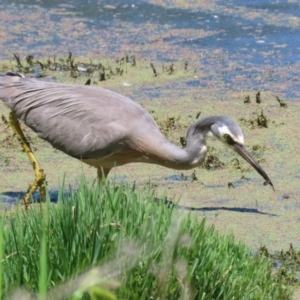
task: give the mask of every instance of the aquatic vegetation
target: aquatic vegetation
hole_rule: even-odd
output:
[[[288,284],[299,286],[300,284],[300,251],[295,249],[291,243],[287,250],[283,250],[274,252],[269,251],[266,246],[261,246],[259,250],[260,255],[264,256],[268,258],[275,273],[276,273],[276,277],[278,276],[282,279]]]
[[[247,104],[251,103],[251,100],[249,95],[247,95],[244,99],[244,103]]]
[[[262,102],[260,92],[257,92],[256,97],[256,103],[259,104]]]
[[[252,119],[250,119],[240,118],[239,120],[242,124],[250,129],[254,129],[258,127],[259,128],[268,128],[269,121],[270,121],[263,112],[263,110],[261,110],[260,114],[256,114],[256,117]]]
[[[288,106],[286,102],[286,101],[283,100],[276,96],[275,97],[278,102],[280,106],[280,107],[287,108]]]
[[[38,294],[43,299],[65,299],[73,295],[73,299],[81,299],[87,293],[91,295],[104,295],[102,299],[147,299],[152,298],[181,299],[288,299],[291,291],[284,279],[284,274],[272,274],[268,259],[252,253],[244,244],[235,242],[233,236],[221,236],[211,227],[207,227],[204,220],[200,223],[191,214],[183,214],[176,209],[176,205],[167,206],[164,201],[155,201],[155,195],[152,189],[145,189],[141,192],[131,186],[124,184],[116,187],[114,183],[104,182],[88,186],[83,177],[77,191],[70,190],[66,192],[62,186],[59,191],[57,204],[49,203],[49,196],[46,204],[34,204],[26,211],[20,206],[7,214],[2,213],[0,225],[0,258],[2,262],[0,269],[1,296],[3,300],[18,287],[15,298],[19,295]]]

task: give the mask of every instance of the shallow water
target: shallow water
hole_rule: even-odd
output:
[[[69,49],[77,56],[86,55],[92,57],[118,56],[127,52],[152,59],[166,62],[182,60],[192,61],[196,69],[207,74],[198,81],[193,81],[193,85],[203,86],[209,84],[217,85],[220,89],[253,90],[270,90],[281,93],[289,99],[299,99],[299,82],[300,40],[298,36],[300,24],[300,3],[283,1],[202,1],[199,5],[192,1],[161,1],[157,0],[141,1],[75,1],[2,1],[0,3],[0,22],[1,34],[0,57],[6,59],[15,52],[25,55],[32,54],[36,56],[57,56],[66,55]]]

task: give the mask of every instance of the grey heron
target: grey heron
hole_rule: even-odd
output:
[[[45,176],[31,150],[30,146],[21,130],[18,119],[22,121],[42,138],[51,144],[55,148],[89,165],[97,168],[99,179],[102,175],[107,176],[113,167],[135,162],[151,163],[179,170],[185,170],[197,167],[204,161],[207,152],[206,141],[208,137],[214,137],[242,157],[274,188],[272,182],[244,145],[244,137],[241,129],[233,120],[224,116],[212,116],[199,119],[189,127],[186,137],[186,147],[182,149],[168,141],[161,132],[152,116],[143,108],[131,99],[109,90],[93,86],[62,84],[43,81],[26,77],[21,74],[9,72],[0,76],[0,99],[11,109],[10,122],[33,166],[35,173],[35,180],[30,186],[27,194],[24,199],[25,203],[29,202],[33,192],[40,188],[40,193],[44,196],[44,186]]]

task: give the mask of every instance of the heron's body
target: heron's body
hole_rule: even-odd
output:
[[[185,149],[181,149],[168,141],[160,131],[151,115],[134,101],[126,97],[106,89],[90,86],[61,84],[42,81],[25,77],[14,73],[0,74],[0,97],[16,116],[34,131],[43,139],[47,141],[55,147],[69,155],[97,168],[100,175],[102,170],[106,176],[111,168],[133,162],[143,162],[156,164],[175,169],[191,169],[202,163],[205,158],[207,148],[205,141],[207,136],[214,136],[227,145],[243,147],[244,140],[242,132],[238,125],[228,118],[219,116],[203,118],[191,125],[187,133],[187,145]],[[266,175],[255,161],[258,172],[266,179]],[[225,140],[224,136],[230,136],[230,141]]]
[[[197,149],[199,157],[190,156],[187,150],[180,149],[168,141],[159,130],[156,123],[150,114],[131,99],[106,89],[90,86],[60,84],[41,81],[24,77],[0,76],[0,99],[15,113],[17,117],[34,131],[43,139],[49,142],[56,148],[93,166],[107,169],[133,162],[144,162],[157,164],[178,169],[190,169],[200,164],[205,156],[206,149]]]

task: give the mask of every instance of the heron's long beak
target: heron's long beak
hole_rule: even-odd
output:
[[[244,145],[236,143],[235,143],[232,145],[232,149],[242,157],[266,180],[266,183],[271,185],[274,191],[275,191],[274,187],[271,181],[266,173],[262,168],[255,160],[248,150],[246,149]]]

